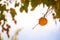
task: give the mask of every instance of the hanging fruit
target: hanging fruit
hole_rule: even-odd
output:
[[[39,19],[39,24],[42,26],[46,25],[48,22],[48,20],[46,18],[42,17]]]
[[[38,24],[35,25],[32,29],[34,29],[39,23],[39,25],[44,26],[48,23],[48,22],[47,18],[43,17],[42,17],[38,20]]]
[[[46,12],[43,16],[44,17],[42,17],[38,20],[38,24],[35,25],[32,29],[34,29],[39,23],[39,25],[43,26],[47,25],[48,21],[46,17],[46,16],[51,9],[51,8],[48,7],[47,11]]]

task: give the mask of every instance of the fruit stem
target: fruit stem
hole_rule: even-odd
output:
[[[37,24],[31,29],[33,29],[39,24]]]
[[[52,8],[48,7],[47,11],[44,15],[43,17],[45,17]]]

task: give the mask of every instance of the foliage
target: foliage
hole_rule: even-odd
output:
[[[49,7],[52,6],[53,9],[55,9],[56,14],[57,18],[60,18],[59,12],[60,13],[60,10],[59,10],[60,9],[60,0],[21,0],[21,1],[24,4],[24,6],[28,5],[28,2],[31,2],[31,6],[32,6],[31,11],[33,11],[38,5],[40,5],[41,3],[43,3],[43,7],[44,7],[44,5],[47,5]],[[23,6],[21,7],[21,10],[20,10],[22,12],[22,10],[24,10]],[[27,2],[25,3],[25,1]],[[27,6],[28,7],[28,6]],[[25,8],[26,8],[26,7]]]
[[[15,7],[18,7],[19,5],[19,3],[15,3]]]
[[[34,10],[37,6],[38,5],[42,3],[42,0],[31,0],[31,3],[32,9],[30,10]]]
[[[21,3],[24,5],[21,5],[20,12],[23,12],[24,9],[26,13],[27,12],[28,12],[29,0],[21,0]]]
[[[13,19],[15,17],[16,13],[15,9],[11,8],[10,9],[10,13]]]

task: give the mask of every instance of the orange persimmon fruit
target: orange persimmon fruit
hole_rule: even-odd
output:
[[[39,20],[39,21],[38,25],[39,24],[42,26],[46,25],[48,21],[45,17],[41,17]]]
[[[39,23],[35,25],[32,29],[34,29],[38,24],[42,26],[45,26],[48,22],[47,18],[43,17],[41,17],[38,22]]]

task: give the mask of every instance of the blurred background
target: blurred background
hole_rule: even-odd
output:
[[[30,11],[31,6],[30,4],[28,8],[29,10],[27,14],[24,10],[22,13],[19,11],[19,7],[14,8],[15,7],[13,7],[14,3],[11,4],[6,8],[8,8],[12,7],[13,8],[16,10],[17,14],[15,17],[15,18],[17,22],[17,24],[14,24],[14,23],[11,18],[11,15],[9,14],[6,13],[8,12],[4,12],[6,16],[6,19],[9,20],[5,23],[9,23],[7,24],[11,25],[11,27],[9,33],[10,37],[9,39],[4,31],[3,34],[1,30],[3,29],[0,27],[1,36],[5,39],[3,40],[12,40],[12,38],[15,34],[18,29],[21,29],[21,31],[19,31],[17,37],[16,35],[17,40],[60,40],[59,36],[60,38],[60,24],[59,19],[54,20],[52,15],[51,11],[54,13],[55,13],[54,10],[53,10],[49,11],[47,15],[46,16],[46,20],[47,18],[48,22],[45,26],[41,26],[40,23],[39,25],[38,22],[39,20],[46,12],[48,8],[45,4],[45,7],[43,9],[43,4],[40,5],[36,7],[37,8],[33,11]],[[32,29],[37,23],[38,25],[37,26],[33,29]],[[55,22],[56,20],[56,24]],[[12,2],[13,2],[13,1],[12,0]],[[2,1],[2,3],[3,3],[3,2]]]

